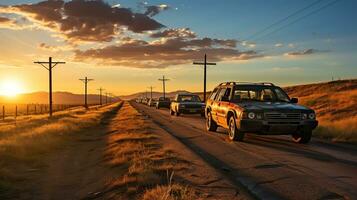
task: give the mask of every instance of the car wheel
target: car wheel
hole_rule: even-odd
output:
[[[206,127],[207,131],[211,131],[214,132],[216,131],[218,127],[216,123],[212,118],[212,114],[209,112],[207,114],[206,123]]]
[[[174,115],[175,113],[174,112],[170,107],[170,115]]]
[[[233,141],[243,141],[245,135],[244,133],[239,131],[236,126],[236,121],[234,117],[235,116],[231,116],[231,117],[229,121],[229,130],[228,128],[229,139]]]
[[[203,111],[201,114],[201,117],[205,117],[205,113]]]
[[[179,116],[180,114],[177,110],[175,113],[176,116]]]
[[[292,135],[293,140],[294,142],[304,144],[309,143],[309,142],[311,139],[312,134],[312,130],[302,130]]]

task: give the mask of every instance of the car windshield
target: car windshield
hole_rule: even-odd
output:
[[[233,94],[232,99],[233,102],[246,101],[252,101],[273,102],[277,102],[275,101],[282,102],[288,102],[291,100],[288,96],[281,88],[277,87],[257,86],[237,86],[234,90]]]
[[[201,102],[200,98],[198,97],[200,96],[194,95],[181,95],[178,97],[178,101],[181,102]]]

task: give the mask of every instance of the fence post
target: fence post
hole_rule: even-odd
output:
[[[3,104],[2,111],[2,117],[4,121],[5,119],[5,106]]]
[[[18,112],[17,114],[18,109],[16,104],[15,106],[15,121],[17,117],[17,116]]]
[[[27,103],[26,114],[27,115],[29,115],[29,105]]]

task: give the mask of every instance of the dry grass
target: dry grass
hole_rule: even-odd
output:
[[[346,80],[323,83],[304,85],[294,86],[285,88],[291,97],[298,97],[301,104],[310,107],[316,111],[318,119],[320,123],[314,134],[315,136],[340,142],[349,142],[356,143],[357,139],[357,79],[352,80]]]
[[[106,152],[108,162],[111,166],[121,168],[123,171],[122,175],[108,182],[108,191],[116,191],[121,198],[138,199],[138,198],[149,199],[165,199],[169,200],[174,199],[197,199],[198,197],[194,190],[179,184],[171,184],[172,176],[168,181],[168,174],[170,174],[187,169],[189,162],[179,158],[174,152],[162,146],[159,141],[156,135],[152,133],[149,122],[140,114],[128,104],[124,103],[119,115],[113,119],[117,122],[112,128],[115,132],[109,137],[108,142],[109,146]]]
[[[104,113],[109,112],[118,106],[118,104],[113,105],[90,111],[79,110],[70,112],[65,112],[57,113],[51,120],[44,116],[34,116],[26,118],[16,125],[12,123],[8,124],[1,124],[0,129],[0,197],[4,195],[9,191],[18,189],[20,188],[13,188],[12,183],[20,181],[22,176],[18,173],[41,167],[41,156],[47,153],[52,149],[59,147],[65,139],[88,127],[94,126],[99,124]]]
[[[321,121],[319,127],[315,130],[314,135],[315,136],[326,139],[331,140],[335,142],[357,143],[357,117],[351,117],[353,118],[348,118],[343,120],[333,121]]]

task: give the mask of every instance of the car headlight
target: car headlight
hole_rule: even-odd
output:
[[[307,119],[308,115],[305,113],[302,114],[302,118],[303,120]]]
[[[315,119],[316,116],[315,113],[311,113],[308,115],[309,119]]]
[[[254,119],[255,117],[255,113],[253,112],[249,112],[248,115],[249,120],[250,119]]]

